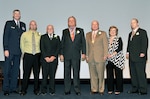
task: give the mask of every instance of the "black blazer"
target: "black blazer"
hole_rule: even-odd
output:
[[[127,52],[129,52],[129,59],[133,61],[138,62],[147,60],[147,56],[148,42],[147,32],[143,29],[139,28],[133,37],[132,40],[130,40],[132,33],[131,31],[128,38]],[[145,57],[141,58],[140,55],[140,53],[144,53],[145,55]]]
[[[40,43],[41,56],[41,60],[42,62],[46,62],[44,58],[46,57],[55,56],[56,58],[54,62],[58,62],[58,56],[60,53],[60,37],[58,35],[54,34],[52,39],[51,41],[48,35],[49,34],[45,34],[41,36]]]
[[[20,21],[20,28],[17,27],[15,21],[13,20],[9,20],[11,21],[7,21],[4,28],[3,41],[3,46],[4,50],[9,50],[9,53],[17,55],[21,54],[20,43],[20,38],[22,34],[22,33],[26,31],[26,27],[25,23],[24,23]]]
[[[70,33],[69,29],[67,28],[68,29],[64,29],[63,32],[61,43],[61,53],[64,57],[64,59],[80,59],[81,57],[81,53],[84,54],[86,54],[86,45],[84,33],[84,30],[80,28],[76,28],[75,33],[75,37],[74,41],[71,40]]]

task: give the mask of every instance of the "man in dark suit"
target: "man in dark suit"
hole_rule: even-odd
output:
[[[84,30],[80,28],[76,27],[76,21],[75,17],[72,16],[68,18],[68,28],[63,30],[63,32],[61,44],[61,54],[60,58],[62,62],[64,59],[64,79],[65,91],[65,95],[66,95],[70,94],[71,86],[71,68],[73,68],[73,79],[74,89],[76,93],[76,95],[80,95],[81,94],[80,89],[80,82],[79,78],[80,70],[80,64],[81,56],[83,61],[84,59],[85,61],[86,47],[85,38],[84,34]],[[82,52],[82,56],[81,55]]]
[[[4,28],[3,41],[4,54],[5,58],[4,75],[3,87],[4,95],[9,95],[10,92],[15,92],[16,94],[17,86],[17,80],[19,72],[20,60],[21,55],[20,44],[20,38],[22,34],[22,33],[26,31],[26,27],[25,23],[21,22],[20,19],[21,18],[20,9],[19,11],[18,9],[13,11],[13,20],[7,21]]]
[[[126,57],[129,58],[129,65],[131,78],[132,88],[128,93],[137,93],[141,95],[147,94],[147,82],[145,69],[146,69],[147,53],[148,45],[148,41],[147,32],[143,29],[139,28],[138,20],[135,18],[134,17],[131,21],[131,26],[132,30],[129,35],[128,41],[127,52]]]
[[[50,95],[55,95],[55,76],[57,68],[58,62],[58,55],[60,52],[60,39],[58,35],[54,34],[54,29],[53,25],[48,25],[47,28],[47,33],[41,36],[40,45],[41,55],[42,71],[43,80],[42,81],[42,91],[41,91],[43,95],[47,93],[47,81],[49,75],[49,91]]]

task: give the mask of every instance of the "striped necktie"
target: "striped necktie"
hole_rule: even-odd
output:
[[[36,48],[35,39],[35,35],[36,34],[32,33],[32,54],[35,55],[36,53]]]

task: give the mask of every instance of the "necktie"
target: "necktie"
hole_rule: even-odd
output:
[[[130,41],[132,41],[133,37],[135,34],[135,32],[133,30],[130,38]]]
[[[54,35],[50,34],[50,40],[52,40],[53,36]]]
[[[96,35],[95,30],[92,34],[92,43],[94,43]]]
[[[73,30],[75,29],[71,29],[71,40],[74,41],[75,35],[74,36],[74,31]]]
[[[17,21],[17,27],[20,28],[19,23],[19,21]]]
[[[32,33],[32,53],[34,56],[36,52],[36,48],[35,39],[35,35],[36,34]]]

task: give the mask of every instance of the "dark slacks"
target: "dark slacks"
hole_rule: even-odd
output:
[[[142,62],[134,62],[131,60],[129,60],[129,64],[131,79],[132,87],[132,91],[137,91],[145,93],[147,93],[147,82],[145,68],[146,70],[146,61]]]
[[[64,63],[64,80],[65,92],[70,92],[71,88],[71,67],[73,70],[73,80],[74,88],[75,92],[80,92],[80,78],[79,80],[80,74],[80,59],[76,60],[75,59],[71,59],[69,60],[65,60]]]
[[[106,67],[107,71],[107,87],[108,91],[114,91],[119,92],[123,92],[123,74],[121,69],[115,66],[112,62],[108,61],[108,63]],[[116,84],[116,89],[114,89],[114,87]]]
[[[34,91],[39,91],[39,79],[40,65],[40,54],[39,53],[34,55],[26,53],[25,52],[23,59],[23,78],[22,87],[22,91],[26,92],[28,85],[28,81],[31,73],[31,69],[33,68],[34,80]]]
[[[55,93],[55,76],[57,68],[57,65],[58,63],[54,61],[54,62],[49,63],[45,62],[42,62],[42,74],[43,78],[42,83],[42,91],[43,93],[47,93],[47,81],[49,76],[49,92],[51,93]]]
[[[3,70],[4,75],[3,86],[3,91],[8,91],[9,92],[18,90],[17,89],[17,84],[19,73],[20,63],[20,59],[21,55],[16,55],[10,54],[8,58],[6,57],[5,56],[4,68],[3,66],[4,72]]]

